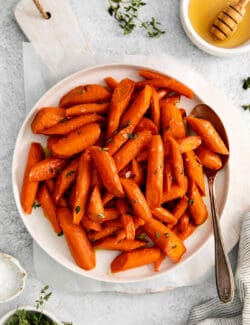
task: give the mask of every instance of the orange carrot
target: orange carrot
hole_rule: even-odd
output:
[[[43,210],[45,216],[50,222],[53,228],[55,233],[60,234],[62,230],[57,218],[56,211],[56,206],[46,185],[47,184],[42,184],[39,188],[38,192],[37,193],[37,199],[41,206]]]
[[[198,157],[204,167],[214,170],[219,170],[222,166],[222,161],[221,157],[217,154],[211,151],[204,146],[202,145],[198,147],[196,151]]]
[[[74,105],[80,104],[91,103],[95,103],[100,102],[109,101],[111,97],[111,93],[104,87],[100,85],[94,84],[90,84],[92,85],[82,85],[75,88],[71,90],[63,96],[60,100],[60,106],[63,107],[70,107]]]
[[[89,150],[85,150],[81,155],[78,166],[78,172],[76,176],[76,183],[74,199],[73,210],[73,223],[79,225],[79,224],[85,213],[85,210],[88,197],[89,193],[91,176],[91,158]]]
[[[227,155],[230,153],[229,152],[226,146],[214,127],[211,123],[210,121],[190,116],[186,118],[187,122],[190,126],[201,138],[203,142],[207,147],[209,149],[214,152],[221,154]]]
[[[76,177],[77,172],[79,163],[79,158],[72,160],[71,162],[67,167],[62,170],[62,171],[58,176],[56,180],[54,196],[56,204],[61,197],[66,191],[74,181]]]
[[[103,187],[103,183],[99,174],[96,168],[94,168],[96,167],[92,168],[91,179],[91,185],[92,189],[95,185],[99,185],[98,186],[102,192]]]
[[[181,232],[185,232],[187,230],[190,220],[190,216],[187,212],[185,213],[184,213],[178,221],[177,228],[178,226],[178,228]]]
[[[151,247],[153,248],[141,248],[128,252],[124,252],[119,255],[112,261],[111,265],[111,269],[112,273],[114,273],[124,271],[133,268],[141,266],[155,262],[160,256],[161,253],[159,248],[155,247]]]
[[[69,205],[73,211],[74,208],[76,195],[76,184],[74,183],[71,187],[69,191],[69,195],[68,200]]]
[[[57,205],[57,207],[68,207],[68,203],[65,197],[63,196],[58,200]]]
[[[92,114],[87,114],[76,117],[75,118],[67,119],[41,132],[42,134],[49,135],[64,135],[69,133],[87,124],[95,122],[103,122],[106,120],[101,116],[94,113]]]
[[[121,178],[121,180],[123,187],[128,199],[134,210],[136,215],[141,218],[145,221],[152,218],[152,215],[145,198],[143,194],[137,184],[133,181],[129,179]]]
[[[66,208],[57,208],[57,215],[62,228],[68,245],[72,256],[79,267],[88,270],[95,268],[96,263],[95,256],[95,252],[91,245],[89,240],[85,232],[81,226],[73,224],[72,219],[72,215],[70,210]]]
[[[148,157],[148,150],[144,150],[146,151],[143,151],[137,155],[136,160],[139,162],[143,162],[147,161]]]
[[[96,222],[100,222],[105,217],[104,214],[104,209],[102,201],[100,192],[98,186],[95,186],[90,196],[87,208],[87,214],[90,219]]]
[[[203,170],[202,165],[199,159],[193,151],[189,151],[184,154],[184,159],[185,171],[188,177],[195,182],[199,189],[202,195],[205,195],[205,187]]]
[[[87,215],[84,215],[82,219],[81,220],[81,225],[88,231],[92,230],[97,231],[101,231],[102,229],[102,228],[101,224],[94,221],[90,219],[89,219]]]
[[[21,204],[23,209],[25,213],[30,214],[32,211],[32,205],[34,204],[38,187],[38,182],[36,181],[31,182],[29,181],[29,177],[30,169],[35,165],[41,160],[43,156],[43,152],[42,147],[39,143],[34,143],[34,142],[30,144],[30,146],[28,156],[24,173],[23,182],[21,192]]]
[[[135,229],[133,219],[131,215],[127,214],[122,214],[121,219],[121,221],[125,230],[126,234],[126,238],[129,240],[134,240],[135,238]]]
[[[180,186],[182,186],[185,181],[184,170],[183,160],[179,145],[175,139],[170,136],[169,136],[168,140],[170,143],[171,153],[173,170],[173,174],[175,179]]]
[[[162,251],[161,254],[159,258],[154,262],[154,270],[155,272],[159,272],[159,269],[161,264],[165,258],[166,256]]]
[[[91,123],[80,128],[66,135],[50,146],[54,154],[61,157],[70,157],[82,151],[88,147],[96,143],[101,133],[100,126],[96,123]]]
[[[178,202],[174,208],[172,212],[174,216],[178,221],[180,218],[185,212],[188,206],[188,202],[189,200],[187,196],[185,194]]]
[[[112,77],[107,77],[105,78],[104,79],[104,80],[109,88],[110,88],[113,92],[118,85],[120,83],[115,79]]]
[[[50,156],[52,152],[52,144],[56,143],[58,140],[62,138],[61,136],[57,135],[54,135],[50,136],[47,140],[47,146],[48,156]]]
[[[140,186],[143,184],[144,180],[144,173],[143,169],[139,163],[138,163],[136,159],[133,159],[131,165],[131,177],[134,181],[134,182]]]
[[[178,185],[180,184],[173,183],[171,186],[171,190],[167,192],[163,192],[163,197],[162,202],[167,202],[184,196],[186,193],[188,189],[188,180],[186,176],[183,181],[183,186]]]
[[[126,127],[127,125],[131,125],[135,127],[143,116],[149,107],[151,98],[152,91],[151,87],[147,86],[138,94],[138,95],[134,102],[124,114],[121,119],[121,124],[120,122],[121,127]]]
[[[200,146],[201,142],[202,142],[200,136],[190,136],[180,139],[177,141],[180,147],[181,154],[182,153],[183,153],[194,150],[199,146]]]
[[[55,184],[55,180],[53,179],[49,179],[45,181],[45,183],[51,194],[54,194]]]
[[[109,192],[105,192],[102,199],[103,205],[104,206],[106,206],[114,197],[114,195],[113,194]]]
[[[157,207],[159,208],[152,209],[151,211],[154,217],[155,217],[161,221],[162,221],[168,224],[171,224],[171,227],[177,223],[177,220],[173,214],[166,209],[162,207]]]
[[[152,136],[150,131],[145,131],[139,132],[136,137],[137,138],[130,139],[113,157],[117,167],[117,170],[120,171],[132,160],[137,156],[139,152],[140,152],[147,146],[150,141]]]
[[[112,220],[105,222],[105,223],[102,230],[100,231],[89,234],[90,240],[92,241],[96,241],[103,238],[107,237],[113,234],[122,228],[122,225],[120,221],[118,220]]]
[[[160,107],[162,103],[163,104],[167,104],[171,103],[177,105],[175,104],[179,103],[180,99],[180,95],[173,95],[168,97],[167,97],[160,100]],[[182,113],[181,114],[182,116]]]
[[[144,241],[134,240],[124,239],[118,242],[116,240],[114,237],[108,237],[100,241],[94,243],[94,248],[98,249],[115,250],[129,251],[145,246],[146,242]]]
[[[184,241],[186,239],[197,229],[197,225],[196,227],[192,222],[190,222],[187,227],[185,231],[180,231],[176,225],[173,229],[173,232],[182,240]]]
[[[157,91],[158,99],[160,100],[164,98],[169,92],[169,91],[163,88],[162,89],[158,89]]]
[[[149,118],[143,117],[139,122],[135,128],[135,133],[138,132],[144,131],[145,130],[149,130],[154,136],[154,134],[158,134],[158,128],[156,124],[151,120]]]
[[[191,215],[195,225],[199,225],[205,222],[208,216],[208,213],[207,208],[195,184],[191,179],[189,191],[189,211]]]
[[[56,176],[60,173],[62,168],[65,166],[67,160],[53,157],[49,157],[47,158],[39,161],[31,167],[31,168],[29,172],[29,182],[33,182],[47,180]]]
[[[143,228],[146,233],[155,244],[161,248],[161,250],[175,262],[178,262],[182,256],[186,251],[186,249],[182,241],[167,227],[157,220],[152,218],[148,222],[147,221],[143,227]]]
[[[153,88],[152,89],[151,106],[151,116],[152,120],[155,124],[157,127],[159,131],[160,128],[160,108],[159,99],[157,91]]]
[[[106,138],[108,139],[112,136],[113,136],[115,131],[117,131],[119,126],[121,115],[123,114],[127,107],[130,101],[132,94],[134,90],[134,81],[133,81],[129,79],[123,79],[118,85],[115,89],[113,94],[112,97],[109,110],[107,126],[106,131]]]
[[[166,159],[165,161],[164,168],[164,179],[163,188],[163,192],[169,192],[171,189],[172,184],[173,180],[173,168],[172,163],[170,159]]]
[[[104,211],[104,218],[101,220],[99,221],[104,222],[110,220],[118,219],[118,218],[120,214],[116,208],[105,208]]]
[[[124,193],[122,187],[118,174],[115,162],[111,155],[110,156],[109,152],[100,147],[96,146],[92,146],[90,149],[91,155],[92,157],[96,167],[104,185],[108,191],[118,197],[123,197]]]
[[[103,114],[107,113],[110,103],[90,103],[88,104],[81,104],[73,106],[67,109],[65,114],[67,118],[68,117],[76,116],[84,114],[96,113]]]
[[[133,127],[130,125],[125,128],[121,129],[118,133],[111,137],[106,141],[106,146],[111,156],[113,156],[128,139],[135,136],[131,133],[133,132]]]
[[[149,151],[147,171],[146,190],[146,196],[147,202],[150,208],[156,208],[160,206],[162,201],[163,185],[163,175],[164,155],[163,144],[162,139],[160,135],[153,135],[149,147]]]
[[[41,133],[46,129],[58,123],[64,119],[65,115],[65,109],[54,107],[44,107],[39,110],[36,114],[31,124],[31,128],[34,134],[35,133]]]

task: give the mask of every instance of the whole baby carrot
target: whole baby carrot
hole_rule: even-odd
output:
[[[201,162],[198,157],[194,152],[195,151],[189,151],[184,154],[184,161],[185,171],[190,180],[194,181],[198,187],[202,195],[205,195],[205,184],[204,179],[203,168]]]
[[[94,221],[100,223],[103,218],[104,220],[104,209],[102,201],[100,192],[98,186],[96,185],[93,190],[90,196],[87,207],[87,211],[86,211],[89,218]]]
[[[138,123],[134,131],[135,133],[140,132],[146,130],[147,130],[151,131],[153,135],[155,134],[159,134],[158,128],[156,124],[150,119],[145,117],[143,117]]]
[[[124,239],[118,242],[116,240],[114,237],[108,237],[100,241],[94,243],[94,248],[99,249],[115,250],[130,251],[146,245],[146,242],[144,241],[134,240]]]
[[[118,85],[120,83],[115,79],[112,77],[107,77],[105,78],[104,79],[104,80],[109,88],[110,88],[113,92]]]
[[[82,104],[76,105],[71,107],[66,110],[65,116],[68,117],[78,116],[84,114],[84,115],[92,113],[96,113],[103,114],[107,113],[110,104],[109,102],[107,103],[94,103]]]
[[[45,129],[49,128],[58,123],[61,121],[63,121],[65,116],[66,110],[61,108],[55,107],[44,107],[39,110],[36,114],[31,124],[31,128],[34,134],[35,133],[42,133]]]
[[[219,170],[222,166],[222,161],[221,157],[217,154],[213,152],[208,149],[203,145],[202,145],[197,148],[196,153],[203,166],[210,169],[215,170]]]
[[[43,158],[43,153],[42,146],[38,143],[34,143],[34,142],[30,144],[30,146],[28,156],[24,173],[23,182],[21,192],[21,204],[23,209],[25,213],[30,214],[32,210],[32,205],[34,204],[38,187],[38,181],[33,181],[32,183],[29,179],[29,177],[30,169],[36,164]]]
[[[208,213],[207,208],[198,189],[195,184],[195,182],[191,180],[190,182],[189,189],[189,207],[188,209],[192,217],[192,219],[195,225],[199,225],[205,222],[208,216]]]
[[[158,94],[154,87],[153,89],[152,87],[151,107],[150,110],[152,120],[155,124],[157,127],[159,131],[160,128],[160,114],[161,112],[160,107]]]

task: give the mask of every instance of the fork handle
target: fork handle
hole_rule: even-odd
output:
[[[221,233],[220,225],[215,202],[214,185],[214,177],[208,177],[208,183],[210,199],[213,224],[214,231],[215,249],[215,267],[216,283],[218,295],[220,300],[225,303],[229,302],[233,299],[234,293],[234,282],[233,275],[231,267],[229,260],[225,251],[224,245]]]

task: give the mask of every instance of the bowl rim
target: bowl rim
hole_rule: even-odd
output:
[[[1,252],[0,253],[0,258],[7,259],[13,264],[16,266],[21,276],[21,280],[20,287],[16,288],[16,292],[12,295],[5,299],[0,300],[0,304],[3,303],[10,301],[17,297],[19,295],[20,295],[23,290],[24,290],[27,276],[27,274],[25,270],[20,263],[18,259],[8,254]]]
[[[189,18],[188,11],[189,4],[190,0],[181,0],[180,7],[180,16],[182,25],[184,30],[191,41],[198,47],[204,51],[210,54],[218,56],[229,56],[233,55],[242,54],[250,51],[250,40],[245,43],[233,48],[226,48],[218,47],[209,43],[202,38],[195,30],[192,25]]]

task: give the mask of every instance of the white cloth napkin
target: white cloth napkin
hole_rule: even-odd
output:
[[[225,304],[221,302],[217,297],[201,305],[194,308],[189,319],[189,325],[241,325],[241,324],[245,325],[250,324],[250,213],[248,213],[243,220],[238,253],[238,258],[235,279],[236,290],[235,291],[235,296],[232,302]]]
[[[178,267],[178,273],[174,270],[169,272],[165,275],[149,280],[132,284],[112,284],[94,280],[75,274],[58,264],[47,255],[41,248],[34,244],[34,264],[37,275],[40,279],[52,286],[71,291],[77,292],[110,291],[130,293],[143,293],[156,292],[174,288],[179,286],[190,285],[202,278],[214,263],[214,247],[212,235],[205,246],[203,246],[198,253],[185,263]],[[229,116],[225,116],[225,122],[231,133],[236,135],[232,141],[231,145],[237,152],[230,160],[231,168],[235,171],[235,175],[231,178],[225,217],[221,222],[222,227],[225,239],[225,244],[227,251],[231,250],[238,240],[240,231],[241,219],[245,212],[250,210],[248,193],[250,192],[250,184],[246,182],[244,178],[248,171],[248,166],[247,162],[250,155],[250,149],[245,140],[246,138],[239,114],[229,102],[230,111]],[[28,113],[40,96],[54,84],[65,76],[74,72],[74,68],[70,71],[62,71],[51,72],[42,62],[30,44],[24,42],[23,51],[24,75],[25,86],[26,108]],[[138,64],[161,70],[166,72],[179,64],[172,57],[166,56],[144,56],[104,57],[89,55],[79,57],[78,65],[78,70],[99,64],[120,63]],[[186,83],[199,93],[200,81],[200,76],[186,66],[181,66],[181,72]],[[241,167],[241,172],[236,176],[238,163]]]

